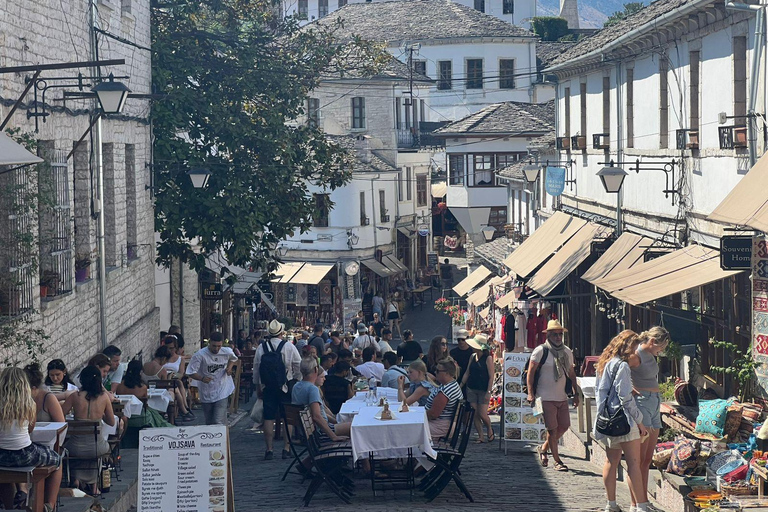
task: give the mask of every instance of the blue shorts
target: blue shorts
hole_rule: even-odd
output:
[[[660,407],[661,401],[659,392],[653,392],[641,391],[639,396],[635,396],[636,403],[643,416],[642,422],[645,427],[648,428],[660,429],[662,425],[660,413]]]

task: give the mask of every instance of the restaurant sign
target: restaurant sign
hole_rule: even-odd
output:
[[[752,245],[752,236],[735,235],[733,236],[722,236],[720,243],[720,265],[723,270],[749,270],[751,265]]]
[[[222,285],[219,283],[208,283],[203,287],[202,292],[202,296],[203,300],[210,301],[222,300]]]

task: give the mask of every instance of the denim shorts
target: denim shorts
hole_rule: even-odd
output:
[[[643,416],[642,422],[645,427],[648,428],[660,429],[662,425],[660,413],[660,407],[661,401],[659,392],[655,392],[641,391],[639,396],[635,396],[636,403]]]

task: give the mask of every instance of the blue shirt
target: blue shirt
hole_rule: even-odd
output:
[[[300,381],[295,384],[292,393],[292,403],[300,405],[307,406],[313,403],[318,403],[320,406],[321,413],[326,422],[328,421],[323,402],[320,393],[319,388],[312,383],[307,381]]]
[[[411,382],[409,389],[409,396],[413,394],[420,386],[426,389],[429,395],[422,396],[418,401],[418,405],[424,407],[427,405],[427,402],[432,394],[434,389],[438,389],[434,385],[427,380],[415,383]]]
[[[409,380],[407,375],[407,371],[397,366],[391,366],[384,374],[381,380],[381,386],[383,387],[397,389],[398,387],[398,378],[401,376],[405,377],[405,383],[408,384]]]

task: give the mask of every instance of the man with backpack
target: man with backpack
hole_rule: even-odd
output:
[[[572,351],[563,342],[565,329],[558,320],[550,320],[545,331],[548,340],[532,352],[526,374],[526,382],[529,402],[533,406],[536,399],[540,397],[547,437],[547,441],[538,450],[541,463],[545,468],[548,464],[547,452],[551,451],[555,464],[554,468],[558,471],[568,471],[568,467],[561,461],[558,451],[558,441],[570,426],[570,415],[568,409],[568,398],[566,386],[569,379],[574,392],[573,406],[578,407],[579,397]]]
[[[290,401],[289,384],[293,384],[301,377],[300,368],[301,357],[295,346],[283,338],[285,331],[284,325],[276,320],[272,320],[268,327],[268,339],[261,343],[257,349],[254,357],[253,378],[259,397],[263,400],[264,410],[263,416],[264,420],[263,427],[266,445],[265,460],[273,460],[274,425],[280,411],[281,404]],[[290,458],[290,453],[284,446],[282,454],[283,459]]]

